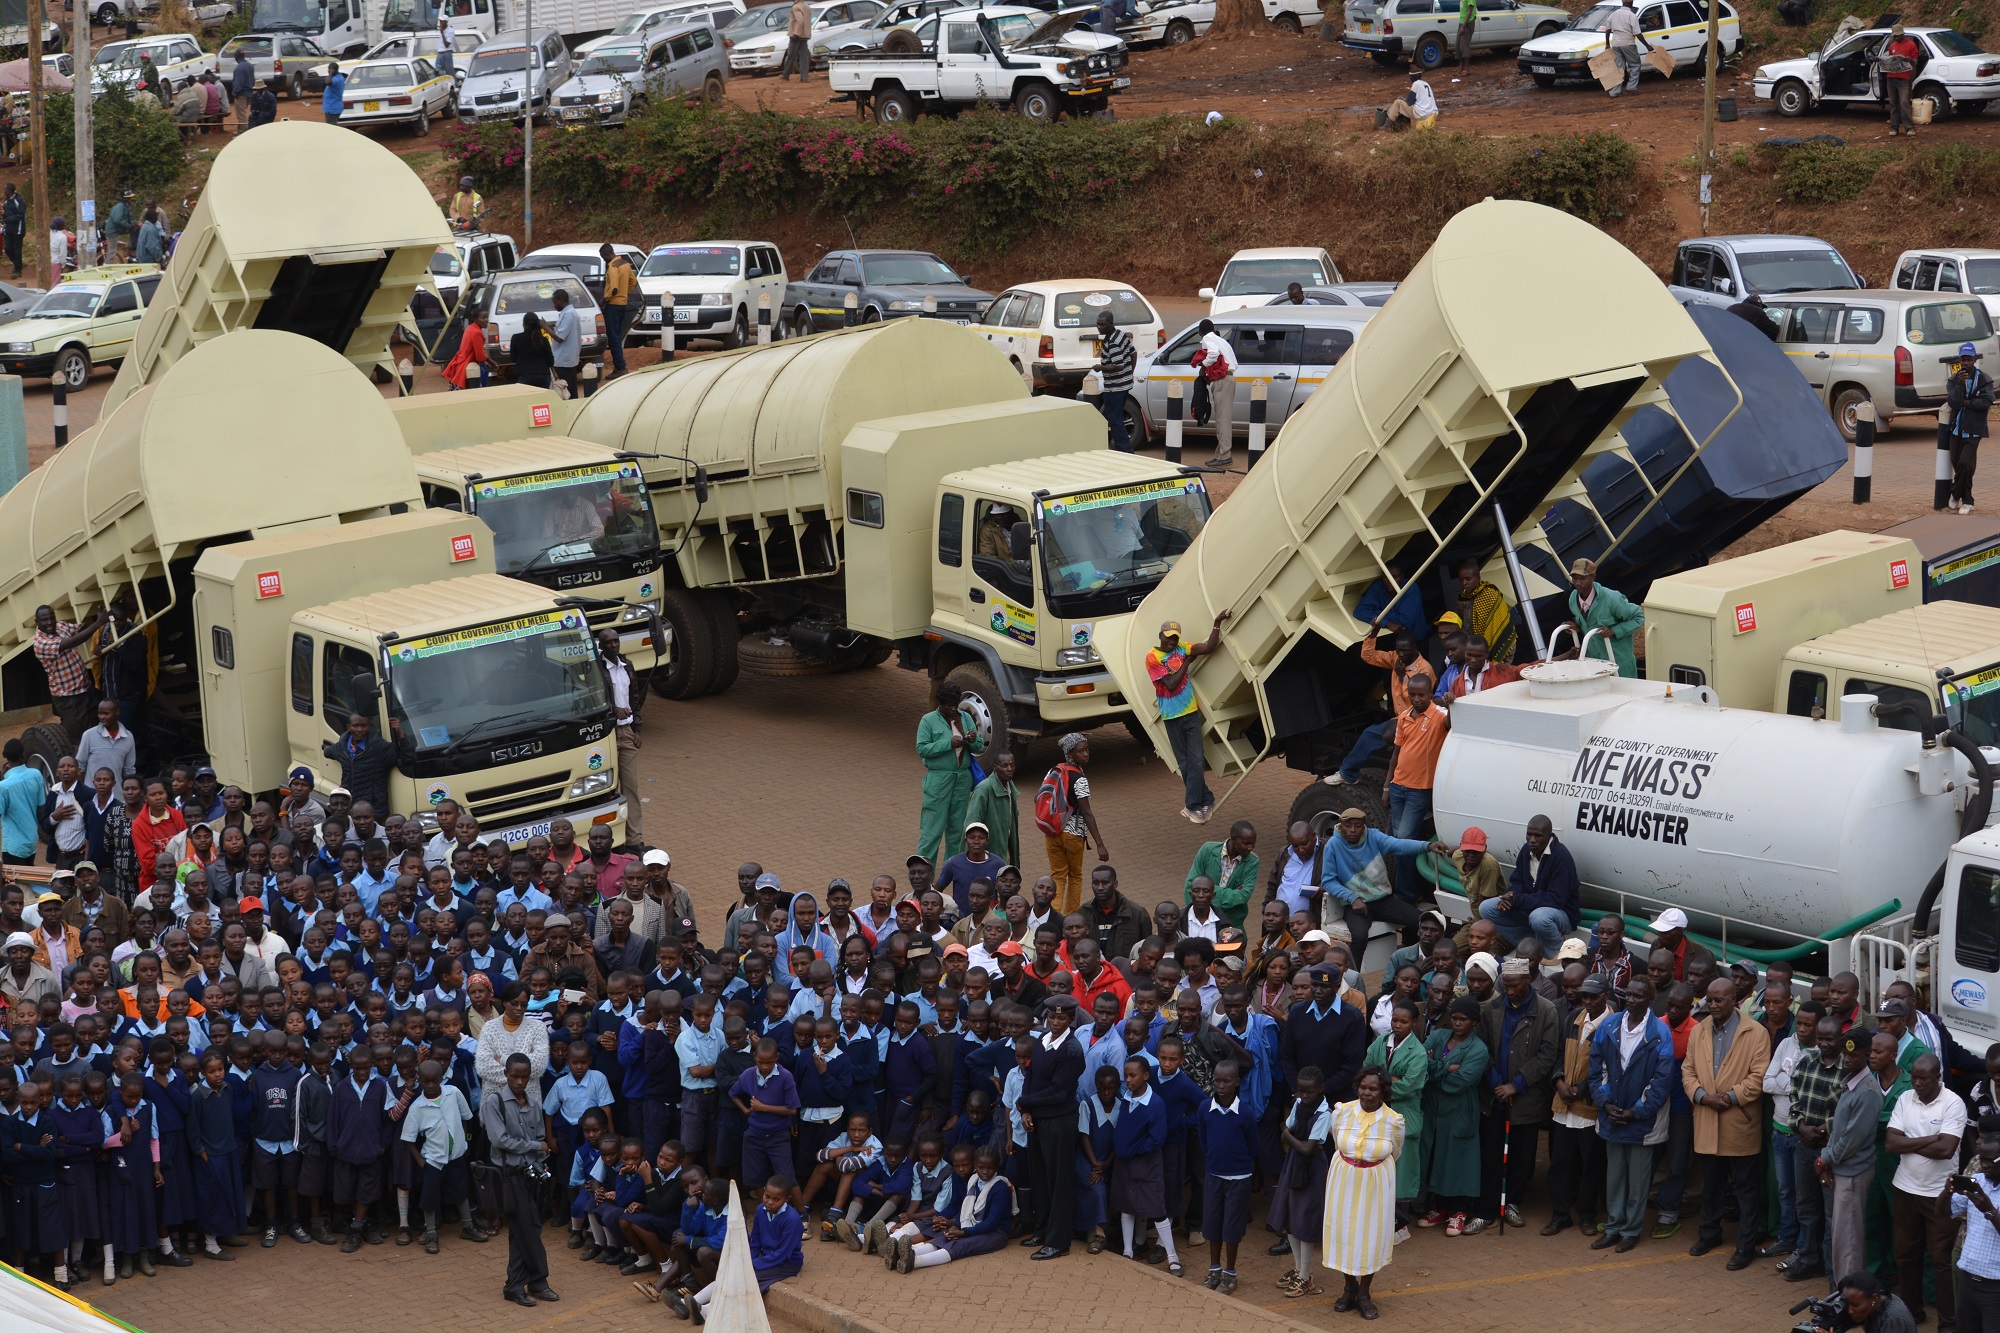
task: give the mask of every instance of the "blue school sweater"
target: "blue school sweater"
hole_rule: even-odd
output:
[[[1121,1112],[1113,1131],[1113,1156],[1118,1159],[1127,1159],[1161,1151],[1165,1144],[1167,1111],[1164,1098],[1148,1089],[1148,1098],[1142,1105],[1127,1095],[1121,1097]]]
[[[846,1108],[853,1087],[853,1074],[849,1057],[838,1049],[826,1057],[826,1069],[821,1073],[815,1059],[816,1045],[813,1051],[801,1051],[794,1058],[792,1066],[801,1108]]]
[[[358,1089],[351,1077],[342,1078],[332,1088],[328,1108],[326,1132],[329,1155],[335,1160],[352,1164],[367,1165],[380,1159],[391,1140],[387,1108],[390,1098],[389,1083],[378,1074],[373,1074]]]
[[[984,1120],[977,1120],[968,1114],[961,1114],[947,1135],[943,1146],[947,1159],[951,1150],[962,1143],[969,1144],[975,1148],[993,1143],[996,1122],[990,1114]]]
[[[767,1105],[789,1107],[796,1110],[800,1104],[796,1083],[791,1073],[780,1063],[774,1065],[768,1078],[760,1079],[759,1071],[755,1067],[745,1070],[731,1087],[730,1097],[758,1101]],[[788,1134],[794,1118],[753,1110],[747,1116],[747,1132],[764,1138]]]
[[[981,1043],[966,1051],[956,1065],[954,1073],[953,1106],[954,1113],[962,1113],[966,1096],[974,1087],[986,1087],[997,1098],[1006,1070],[1012,1067],[1014,1056],[1012,1043],[1001,1036]]]
[[[215,1092],[205,1082],[198,1085],[191,1096],[188,1124],[189,1152],[197,1156],[204,1152],[212,1156],[234,1154],[238,1146],[232,1099],[227,1090]]]
[[[629,1001],[623,1010],[613,1009],[608,1000],[599,1003],[586,1020],[585,1036],[592,1053],[592,1067],[604,1076],[609,1086],[620,1087],[624,1072],[617,1048],[607,1051],[600,1045],[600,1038],[605,1033],[618,1034],[628,1017],[636,1019],[640,1012],[639,1005]]]
[[[1186,1073],[1176,1071],[1171,1077],[1162,1077],[1156,1070],[1152,1086],[1156,1094],[1165,1100],[1167,1114],[1166,1143],[1168,1147],[1183,1145],[1199,1114],[1203,1097],[1199,1087]]]
[[[873,1031],[864,1024],[857,1024],[856,1031],[850,1035],[842,1027],[841,1038],[842,1050],[849,1062],[851,1083],[845,1110],[850,1115],[863,1111],[873,1118],[877,1109],[880,1073],[877,1045]]]
[[[906,1157],[902,1165],[891,1172],[883,1158],[877,1157],[855,1175],[851,1195],[856,1198],[878,1198],[907,1197],[911,1187],[913,1158]],[[941,1162],[941,1168],[948,1170]]]
[[[788,1204],[774,1214],[760,1205],[753,1213],[749,1240],[753,1269],[762,1270],[784,1265],[803,1265],[803,1221],[798,1211]]]
[[[622,1095],[628,1100],[678,1101],[680,1091],[679,1064],[674,1038],[667,1035],[664,1025],[650,1030],[637,1023],[628,1022],[620,1029],[618,1057],[623,1070]]]
[[[720,1252],[726,1239],[728,1221],[727,1210],[711,1210],[697,1201],[684,1205],[680,1225],[690,1250],[706,1247]]]
[[[1213,1098],[1203,1099],[1196,1124],[1204,1157],[1206,1174],[1225,1177],[1250,1175],[1254,1172],[1258,1137],[1257,1121],[1250,1116],[1239,1092],[1232,1111],[1219,1111]]]
[[[904,1102],[921,1107],[928,1098],[936,1082],[936,1060],[927,1040],[914,1031],[907,1039],[891,1033],[883,1053],[882,1087],[885,1100],[891,1103]]]
[[[292,1142],[296,1131],[295,1099],[304,1071],[287,1064],[275,1069],[266,1061],[253,1069],[250,1080],[252,1111],[248,1137],[267,1142]]]
[[[163,1138],[169,1133],[181,1133],[185,1131],[190,1110],[190,1088],[177,1070],[170,1073],[169,1081],[163,1086],[149,1071],[143,1081],[143,1094],[148,1103],[154,1107],[156,1129]]]

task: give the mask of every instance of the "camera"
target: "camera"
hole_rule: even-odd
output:
[[[532,1163],[519,1166],[516,1169],[522,1177],[536,1184],[542,1184],[547,1182],[553,1177],[546,1158],[542,1158]]]
[[[1789,1314],[1795,1318],[1792,1333],[1810,1333],[1833,1328],[1837,1320],[1843,1318],[1847,1312],[1845,1299],[1841,1292],[1836,1291],[1816,1298],[1809,1298],[1791,1307]],[[1809,1311],[1805,1319],[1797,1319],[1800,1314]]]

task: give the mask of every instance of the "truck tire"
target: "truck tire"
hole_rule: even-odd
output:
[[[1449,49],[1442,35],[1435,33],[1428,33],[1418,40],[1413,53],[1413,61],[1418,68],[1427,71],[1435,70],[1445,63]]]
[[[882,53],[905,55],[922,53],[923,49],[922,41],[913,30],[906,28],[896,28],[885,36],[881,47]]]
[[[956,685],[963,694],[961,708],[973,716],[976,728],[990,749],[1006,748],[1014,744],[1009,738],[1011,716],[1008,703],[1001,694],[993,677],[982,663],[972,662],[955,667],[945,677],[943,683]]]
[[[75,746],[69,742],[66,731],[60,723],[38,723],[28,728],[22,735],[26,761],[41,770],[45,778],[53,782],[56,763],[62,757],[75,754]]]
[[[815,332],[808,307],[801,306],[791,313],[788,337],[799,338],[809,337]]]
[[[738,653],[742,668],[755,674],[774,677],[793,678],[832,674],[837,668],[832,660],[807,657],[788,641],[771,639],[769,631],[745,635],[738,644]]]
[[[674,647],[671,661],[663,667],[656,665],[652,673],[652,687],[655,693],[669,699],[684,700],[696,698],[711,692],[716,676],[718,649],[714,623],[706,611],[698,594],[686,589],[669,589],[662,595],[662,616],[672,631]]]
[[[1373,780],[1372,772],[1359,782],[1331,786],[1317,779],[1301,790],[1295,798],[1287,818],[1287,829],[1292,823],[1306,822],[1318,836],[1331,833],[1341,811],[1352,806],[1366,812],[1371,827],[1383,829],[1387,828],[1387,807],[1382,798],[1381,786]]]
[[[1859,406],[1870,401],[1870,396],[1864,388],[1849,384],[1837,388],[1831,400],[1831,414],[1844,439],[1851,445],[1856,438]]]
[[[1780,115],[1787,118],[1797,118],[1807,113],[1812,108],[1812,100],[1804,84],[1800,80],[1789,79],[1780,83],[1774,91],[1773,102]]]
[[[1013,104],[1015,112],[1025,119],[1038,124],[1050,124],[1056,121],[1060,113],[1060,104],[1053,90],[1041,83],[1032,83],[1023,87],[1016,93]]]
[[[738,678],[740,671],[739,645],[741,638],[735,603],[729,594],[720,590],[702,590],[698,595],[707,613],[717,646],[716,670],[708,693],[722,693],[731,688]]]
[[[67,392],[74,392],[82,388],[88,381],[91,369],[90,360],[84,350],[74,345],[63,349],[58,355],[51,376],[64,380]]]
[[[908,123],[918,115],[916,103],[907,92],[899,88],[891,88],[877,93],[874,100],[874,117],[878,124],[886,126]]]
[[[1302,33],[1302,26],[1299,18],[1295,13],[1287,12],[1281,12],[1273,21],[1273,25],[1279,30],[1292,35],[1298,35]]]
[[[1178,19],[1169,24],[1164,33],[1164,44],[1170,47],[1185,45],[1193,40],[1196,36],[1192,23]]]

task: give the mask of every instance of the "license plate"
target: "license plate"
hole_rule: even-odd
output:
[[[363,108],[364,112],[371,113],[379,112],[382,104],[378,101],[363,102]]]
[[[674,313],[674,322],[681,323],[694,322],[697,316],[697,310],[693,308],[675,308]]]
[[[961,326],[969,326],[972,322],[970,318],[964,317],[954,317],[951,322]]]
[[[1549,65],[1538,65],[1531,66],[1533,73],[1552,75],[1556,72],[1553,66]]]
[[[645,309],[644,322],[651,324],[657,324],[661,322],[661,308],[657,306],[650,306]]]
[[[1373,33],[1375,25],[1371,22],[1364,22],[1357,25],[1357,31],[1364,34]]]
[[[1115,89],[1121,89],[1130,86],[1132,81],[1129,77],[1118,77],[1113,80],[1111,86]]]
[[[562,113],[564,119],[574,121],[583,120],[589,113],[589,108],[574,107],[576,108],[565,108]]]

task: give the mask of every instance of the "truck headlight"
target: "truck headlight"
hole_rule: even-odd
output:
[[[1101,658],[1094,646],[1087,645],[1079,647],[1072,647],[1059,650],[1056,657],[1057,667],[1082,667],[1100,662]]]
[[[438,827],[438,818],[434,811],[426,811],[410,816],[410,820],[415,823],[426,832],[435,832]]]
[[[731,304],[731,298],[729,294],[725,293],[707,293],[702,295],[700,303],[702,307],[725,308]]]
[[[657,614],[660,609],[658,600],[633,602],[623,609],[618,618],[619,625],[645,621],[649,614]]]
[[[610,789],[616,780],[612,772],[589,774],[572,782],[565,799],[573,801],[589,797]]]

